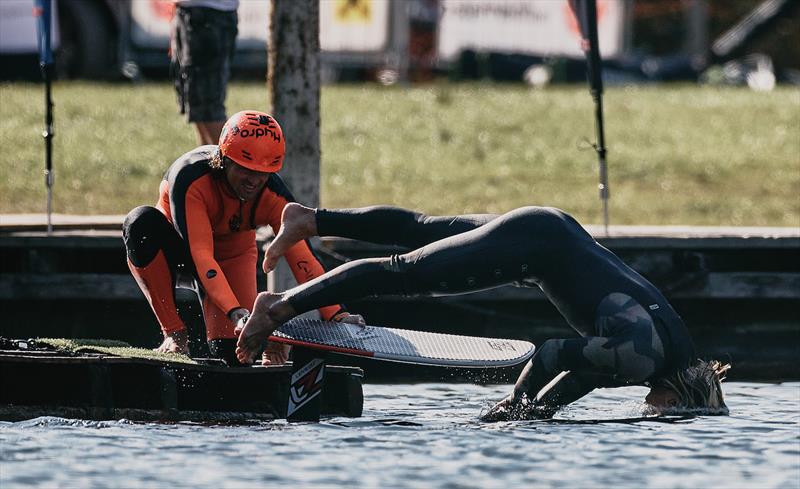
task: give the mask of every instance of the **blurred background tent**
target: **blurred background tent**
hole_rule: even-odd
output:
[[[497,80],[543,83],[585,80],[577,26],[565,1],[493,0],[405,0],[325,0],[320,3],[320,34],[323,82],[377,80],[387,84],[403,80],[425,81],[441,75],[457,79],[487,78]],[[800,2],[789,0],[597,0],[598,29],[607,83],[636,81],[693,80],[746,84],[749,70],[771,70],[777,82],[800,83]],[[56,67],[58,77],[121,79],[166,78],[169,23],[172,13],[171,0],[54,0]],[[32,0],[3,0],[0,4],[0,79],[35,78],[39,76]],[[235,68],[236,75],[263,77],[266,69],[266,47],[270,0],[245,0],[240,7],[239,37]]]

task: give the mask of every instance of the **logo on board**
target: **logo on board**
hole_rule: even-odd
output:
[[[503,351],[511,351],[515,353],[516,349],[512,343],[505,341],[490,340],[486,342],[492,350]]]
[[[325,367],[324,362],[321,358],[314,358],[296,372],[292,374],[291,378],[287,416],[290,416],[299,409],[307,404],[321,393],[324,376]]]

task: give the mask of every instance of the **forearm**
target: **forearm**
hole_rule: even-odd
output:
[[[203,268],[205,272],[198,271],[201,284],[205,292],[214,304],[227,315],[229,315],[238,308],[244,307],[236,296],[219,264],[214,261],[213,263],[209,262],[202,262],[197,266],[207,265]]]
[[[573,372],[563,372],[563,373],[539,391],[534,400],[534,405],[539,412],[544,415],[551,416],[562,407],[572,403],[583,397],[599,386],[590,378],[581,376],[580,374]]]

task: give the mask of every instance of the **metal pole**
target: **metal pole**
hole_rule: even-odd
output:
[[[604,227],[606,236],[609,236],[609,219],[608,202],[610,195],[608,181],[608,172],[606,160],[606,151],[604,133],[602,94],[603,90],[602,79],[602,67],[598,38],[596,0],[570,0],[569,4],[578,22],[582,38],[582,49],[584,50],[587,62],[587,72],[590,90],[595,106],[596,137],[597,141],[594,147],[598,155],[600,179],[598,186],[600,197],[603,205]]]
[[[45,117],[45,129],[42,135],[45,141],[46,159],[45,180],[47,191],[47,233],[49,237],[52,232],[52,189],[54,181],[54,174],[52,166],[52,139],[54,135],[53,126],[52,108],[53,106],[51,95],[50,65],[42,63],[41,66],[45,82],[45,100],[46,104]]]
[[[52,110],[53,106],[51,95],[51,79],[53,62],[51,42],[52,0],[34,0],[34,7],[33,12],[37,22],[37,37],[39,52],[40,67],[45,84],[45,129],[42,134],[45,141],[45,157],[46,161],[45,178],[47,193],[47,231],[48,237],[52,232],[52,189],[54,178],[52,163],[52,139],[54,135]]]
[[[603,110],[602,97],[593,93],[595,101],[595,115],[596,119],[597,143],[595,148],[597,152],[599,161],[600,180],[598,187],[603,206],[605,236],[609,236],[609,221],[608,202],[609,198],[608,177],[608,173],[606,159],[606,150],[604,138],[603,115]]]
[[[609,233],[608,228],[609,224],[608,207],[609,192],[604,133],[602,94],[603,90],[602,81],[602,68],[598,38],[596,4],[594,0],[585,1],[586,15],[586,23],[588,32],[589,50],[587,54],[591,91],[595,104],[595,112],[597,139],[596,149],[599,161],[600,181],[598,187],[603,206],[604,216],[604,226],[607,237]]]

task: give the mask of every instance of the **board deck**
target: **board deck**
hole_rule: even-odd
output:
[[[269,340],[278,342],[350,355],[373,358],[382,360],[417,364],[477,368],[486,368],[514,366],[527,360],[534,354],[535,346],[527,341],[466,336],[370,326],[361,326],[345,323],[297,318],[282,325]]]

